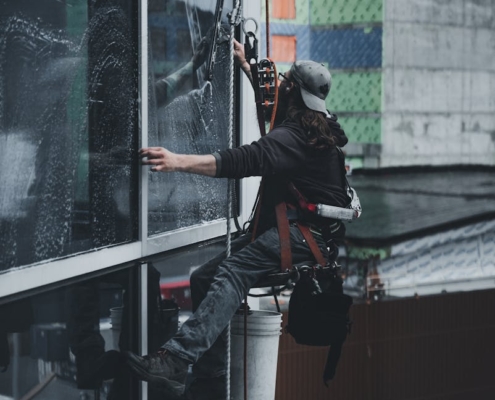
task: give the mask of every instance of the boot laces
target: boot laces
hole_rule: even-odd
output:
[[[165,349],[161,349],[155,353],[143,356],[144,359],[148,361],[156,360],[163,364],[167,355],[167,351]]]

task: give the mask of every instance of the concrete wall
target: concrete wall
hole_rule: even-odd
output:
[[[380,166],[475,164],[495,165],[495,2],[491,0],[385,0],[384,5],[382,104],[382,150]]]

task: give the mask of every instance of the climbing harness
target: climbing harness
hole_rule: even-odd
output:
[[[243,28],[245,35],[245,43],[244,48],[246,61],[249,62],[252,79],[252,83],[254,91],[258,122],[261,136],[266,136],[265,116],[266,112],[271,113],[270,128],[273,128],[277,107],[278,93],[277,72],[275,63],[269,58],[264,58],[258,62],[258,42],[256,35],[258,27],[255,21],[255,32],[245,30],[245,25],[248,19],[244,21]]]
[[[303,212],[316,215],[320,217],[350,222],[360,217],[362,210],[360,201],[355,190],[349,186],[346,179],[346,189],[351,200],[347,208],[339,207],[323,204],[317,204],[308,202],[306,198],[297,190],[293,183],[289,183],[288,186],[290,192],[297,201],[300,208]]]
[[[277,112],[278,96],[278,76],[275,63],[269,58],[269,1],[266,0],[266,26],[267,40],[266,45],[267,57],[258,61],[258,41],[256,36],[258,29],[258,25],[254,19],[242,19],[240,0],[236,0],[232,12],[229,16],[230,30],[230,61],[229,68],[230,84],[229,133],[229,148],[232,148],[234,112],[233,106],[234,86],[234,53],[234,29],[240,22],[245,36],[244,45],[245,59],[249,63],[255,98],[258,123],[261,136],[267,135],[265,115],[270,115],[270,121],[269,130],[273,129]],[[275,209],[281,249],[281,273],[297,282],[300,276],[299,270],[292,265],[292,258],[290,242],[290,225],[287,216],[288,208],[295,208],[289,204],[282,202]],[[357,196],[350,196],[354,201],[354,208],[342,208],[326,205],[309,203],[299,191],[290,182],[289,189],[294,196],[300,209],[320,217],[349,221],[359,217],[361,210]],[[309,227],[297,219],[296,224],[308,245],[317,263],[322,268],[329,268]],[[256,201],[248,223],[252,224],[252,240],[255,240],[260,216],[264,182],[262,178]],[[233,183],[229,178],[228,184],[227,235],[226,252],[227,258],[231,253],[231,231]],[[246,296],[244,300],[244,399],[247,400],[247,321],[248,309]],[[227,352],[227,399],[230,399],[230,323],[228,327]],[[215,38],[218,34],[223,1],[219,0],[217,6]],[[215,60],[215,52],[212,51],[208,63],[207,78],[211,76],[212,66]],[[255,27],[254,31],[246,31],[246,23],[253,20]],[[275,290],[275,284],[272,288],[278,310],[280,310]],[[346,179],[348,193],[350,188]]]
[[[292,323],[290,333],[304,344],[314,345],[314,335],[322,335],[326,338],[319,344],[332,345],[328,355],[323,376],[325,384],[333,378],[343,342],[348,331],[349,323],[347,314],[353,299],[342,293],[341,284],[340,289],[335,292],[315,293],[315,297],[330,310],[339,314],[339,320],[334,327],[333,322],[328,325],[325,314],[320,319],[315,317],[315,327],[325,327],[319,332],[304,332],[306,325],[298,323],[304,318],[304,312],[295,311],[297,306],[302,303],[301,296],[296,296],[292,302]],[[255,97],[257,115],[261,136],[266,136],[265,114],[271,112],[270,129],[273,128],[277,110],[278,86],[276,66],[269,57],[269,19],[268,0],[266,0],[267,31],[267,58],[258,62],[258,45],[255,33],[245,31],[245,55],[250,67]],[[344,176],[343,180],[350,202],[347,208],[311,203],[297,190],[293,183],[289,182],[288,187],[289,191],[293,196],[301,214],[312,215],[319,218],[341,221],[352,221],[361,215],[361,206],[356,193],[350,186],[345,175],[345,169],[342,164]],[[280,246],[280,273],[275,275],[285,277],[289,283],[298,282],[301,275],[300,270],[292,264],[288,211],[298,211],[290,204],[281,201],[275,208]],[[299,218],[292,222],[297,226],[309,247],[317,264],[307,268],[322,271],[328,275],[328,271],[337,277],[339,268],[335,261],[329,263],[324,257],[313,235],[311,228]],[[256,239],[256,234],[259,222],[264,184],[262,178],[254,208],[252,240]],[[247,300],[244,300],[244,328],[245,342],[247,335]],[[247,400],[246,353],[244,359],[244,395]],[[272,290],[277,308],[281,312],[274,284]],[[298,293],[306,289],[302,282],[298,287]],[[319,288],[315,273],[311,281]],[[307,313],[317,309],[316,304],[310,303],[316,306]],[[307,277],[307,271],[303,275]]]
[[[258,41],[256,37],[258,26],[255,20],[255,32],[250,31],[246,31],[245,27],[247,20],[243,21],[243,30],[245,35],[244,50],[246,60],[250,66],[250,69],[255,98],[257,116],[260,133],[262,137],[266,135],[265,115],[271,112],[270,125],[270,130],[273,128],[277,111],[278,95],[278,76],[275,64],[269,57],[269,38],[267,29],[267,58],[263,59],[258,62]],[[252,215],[253,219],[252,241],[255,240],[260,215],[264,184],[262,178],[254,206]],[[248,399],[247,388],[247,320],[248,312],[247,295],[244,300],[244,393],[244,400]],[[287,226],[284,232],[284,236],[280,238],[281,246],[285,249],[282,252],[282,269],[289,270],[291,266],[289,230],[288,221]],[[277,220],[286,220],[285,202],[276,206]],[[275,296],[277,307],[279,309],[278,298]],[[268,25],[268,15],[267,17],[267,27]],[[274,286],[271,291],[275,291]]]

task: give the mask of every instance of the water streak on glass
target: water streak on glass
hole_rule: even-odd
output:
[[[61,3],[47,12],[42,4],[29,7],[24,2],[17,4],[8,2],[0,20],[0,186],[0,271],[95,248],[133,240],[136,236],[134,224],[135,190],[131,182],[136,174],[131,167],[135,161],[136,95],[135,49],[129,18],[120,8],[99,6],[97,1],[90,10],[86,3],[76,2],[71,6]]]
[[[150,49],[150,105],[149,146],[164,146],[171,151],[183,154],[209,154],[228,146],[229,58],[228,37],[229,27],[226,23],[225,13],[229,8],[227,2],[224,11],[224,15],[216,44],[216,55],[211,82],[205,80],[204,62],[208,57],[204,56],[198,68],[191,67],[190,60],[201,48],[201,41],[206,42],[209,51],[213,51],[211,40],[213,36],[215,1],[201,3],[196,7],[186,2],[181,6],[181,2],[177,2],[177,10],[150,10],[149,19],[151,44]],[[179,173],[166,174],[150,173],[149,198],[149,235],[200,224],[226,217],[226,202],[227,184],[225,180]],[[166,91],[159,87],[161,79],[171,83],[170,77],[178,76],[188,75],[174,87],[169,84]],[[164,46],[172,35],[181,40],[171,49]],[[175,20],[174,26],[164,29],[165,22]],[[183,35],[179,33],[194,26],[196,30]],[[166,100],[162,99],[166,92]]]

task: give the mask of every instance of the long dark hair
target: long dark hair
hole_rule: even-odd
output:
[[[307,133],[308,137],[307,143],[317,149],[326,149],[336,145],[336,140],[333,134],[324,114],[310,109],[304,104],[299,88],[296,85],[287,113],[288,117],[295,122],[300,124]]]

